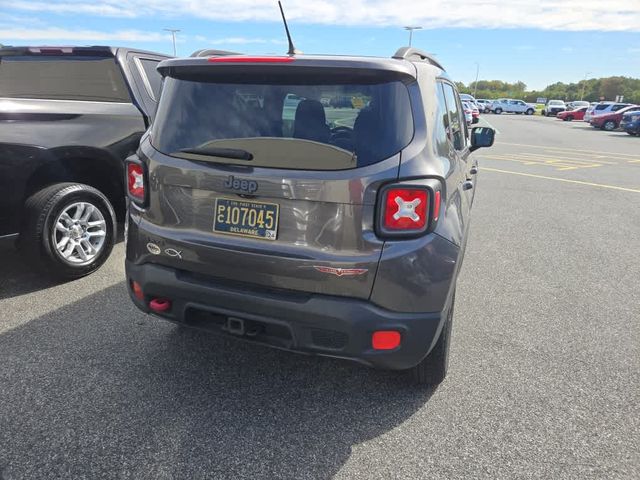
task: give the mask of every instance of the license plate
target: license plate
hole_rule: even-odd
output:
[[[255,238],[270,240],[276,240],[278,227],[279,205],[277,204],[247,201],[241,201],[233,199],[217,198],[215,205],[215,212],[213,230],[220,233]]]

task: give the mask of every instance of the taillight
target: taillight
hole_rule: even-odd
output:
[[[379,236],[388,237],[415,237],[425,233],[434,226],[439,217],[441,193],[438,180],[426,180],[419,183],[415,182],[387,186],[381,189],[378,204],[378,219],[376,231]]]
[[[137,163],[129,162],[127,164],[127,187],[129,196],[141,203],[145,202],[146,189],[145,172],[143,166]]]
[[[428,190],[418,189],[391,188],[385,192],[384,211],[384,219],[383,228],[391,230],[421,230],[426,226],[428,210]]]

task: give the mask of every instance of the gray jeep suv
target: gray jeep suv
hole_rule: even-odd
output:
[[[287,350],[351,359],[372,366],[397,370],[412,369],[419,383],[440,384],[446,374],[456,281],[463,258],[475,188],[476,163],[468,156],[476,148],[493,144],[494,131],[475,127],[469,137],[456,87],[436,60],[412,48],[402,48],[392,59],[302,55],[278,57],[224,56],[168,60],[158,66],[165,80],[156,120],[142,140],[138,154],[127,159],[128,214],[126,271],[131,299],[141,310],[182,325],[214,331]]]

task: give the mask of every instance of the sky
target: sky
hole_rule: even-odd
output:
[[[408,44],[409,36],[404,26],[422,26],[413,33],[413,46],[435,54],[453,79],[467,84],[474,81],[477,69],[482,80],[524,81],[529,89],[541,89],[556,81],[575,82],[584,79],[620,75],[640,78],[640,0],[283,0],[284,7],[296,48],[306,53],[390,56],[400,47]],[[200,48],[217,48],[252,54],[286,53],[287,44],[276,0],[110,0],[89,2],[85,0],[0,0],[0,45],[111,45],[132,47],[172,54],[171,35],[162,29],[177,28],[177,54],[185,57]]]

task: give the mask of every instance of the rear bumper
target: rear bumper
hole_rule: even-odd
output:
[[[237,337],[242,339],[297,352],[349,359],[375,367],[397,370],[413,367],[427,355],[437,340],[450,305],[450,297],[443,312],[419,313],[398,313],[383,309],[366,301],[325,295],[305,294],[289,291],[266,290],[249,285],[230,285],[212,278],[153,264],[136,265],[127,260],[126,267],[130,295],[133,302],[143,311],[173,322]],[[376,351],[371,346],[372,333],[377,330],[395,330],[401,333],[401,345],[394,350]],[[165,298],[171,300],[171,309],[162,313],[151,312],[148,302],[154,298]],[[244,332],[229,331],[229,317],[242,320]],[[131,281],[139,282],[145,297],[143,301],[136,298],[131,289]]]

